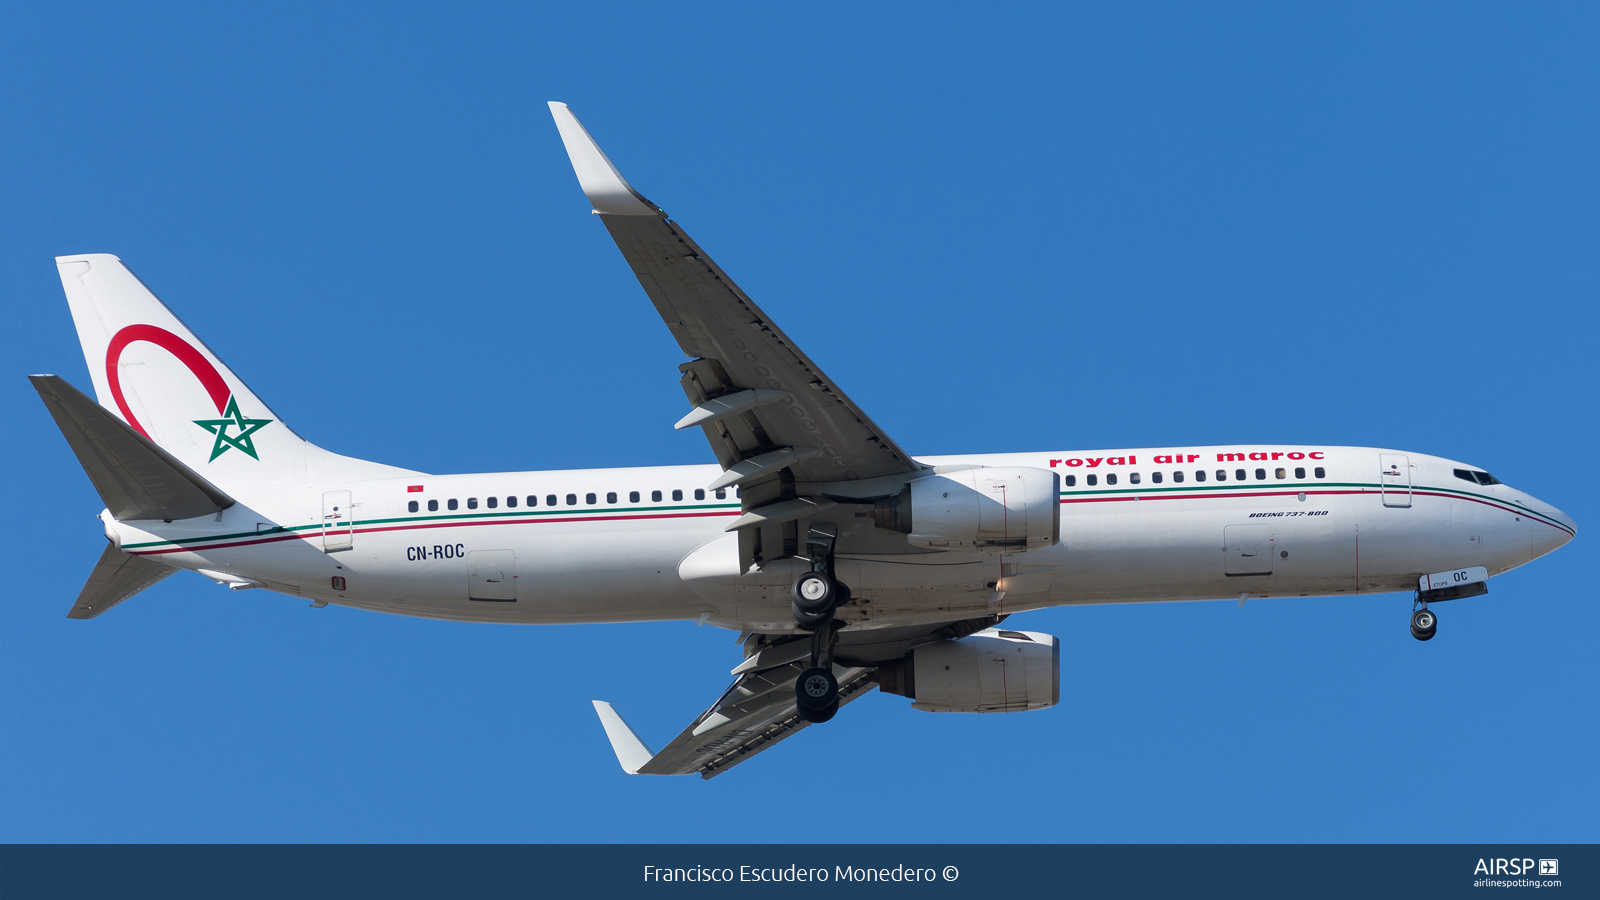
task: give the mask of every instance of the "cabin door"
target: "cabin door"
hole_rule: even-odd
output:
[[[1380,485],[1384,507],[1407,508],[1412,505],[1411,469],[1406,454],[1382,453],[1380,457]]]
[[[325,492],[323,496],[322,536],[324,553],[330,553],[352,549],[354,522],[351,490]]]

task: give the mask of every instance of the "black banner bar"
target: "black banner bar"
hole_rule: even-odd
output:
[[[407,846],[11,845],[0,847],[0,899],[154,896],[168,898],[541,897],[555,895],[646,897],[864,896],[993,897],[1042,890],[1049,897],[1164,897],[1210,895],[1233,897],[1479,897],[1556,891],[1554,897],[1600,896],[1600,848],[1595,845],[1507,844],[1493,845],[678,845]]]

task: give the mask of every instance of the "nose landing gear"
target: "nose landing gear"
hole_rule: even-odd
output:
[[[838,631],[844,624],[833,619],[833,610],[848,592],[833,579],[833,548],[837,533],[836,526],[820,522],[808,531],[806,546],[812,569],[798,576],[793,587],[792,612],[796,623],[801,629],[813,632],[810,666],[801,673],[795,684],[797,710],[800,716],[810,722],[819,723],[829,721],[837,711],[839,704],[837,680],[832,672],[832,652]]]
[[[1435,614],[1426,607],[1425,602],[1420,609],[1416,609],[1411,616],[1410,628],[1412,636],[1419,641],[1428,641],[1435,636],[1437,629],[1437,619]]]

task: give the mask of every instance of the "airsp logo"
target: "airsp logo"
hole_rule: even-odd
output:
[[[1473,874],[1518,876],[1533,873],[1535,860],[1529,858],[1499,859],[1479,859]],[[1542,859],[1537,861],[1539,875],[1555,876],[1559,874],[1558,859]]]

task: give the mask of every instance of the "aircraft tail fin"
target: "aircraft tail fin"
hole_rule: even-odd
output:
[[[30,379],[114,519],[184,519],[217,513],[236,504],[234,500],[134,429],[90,399],[57,375],[32,375]]]
[[[89,619],[100,615],[124,600],[177,572],[178,568],[142,557],[125,553],[113,545],[108,544],[91,573],[68,615],[71,619]]]
[[[348,458],[322,450],[298,436],[116,257],[105,253],[57,257],[58,270],[89,368],[97,402],[159,448],[208,481],[232,491],[256,485],[352,478],[374,478],[405,474],[406,470]]]

